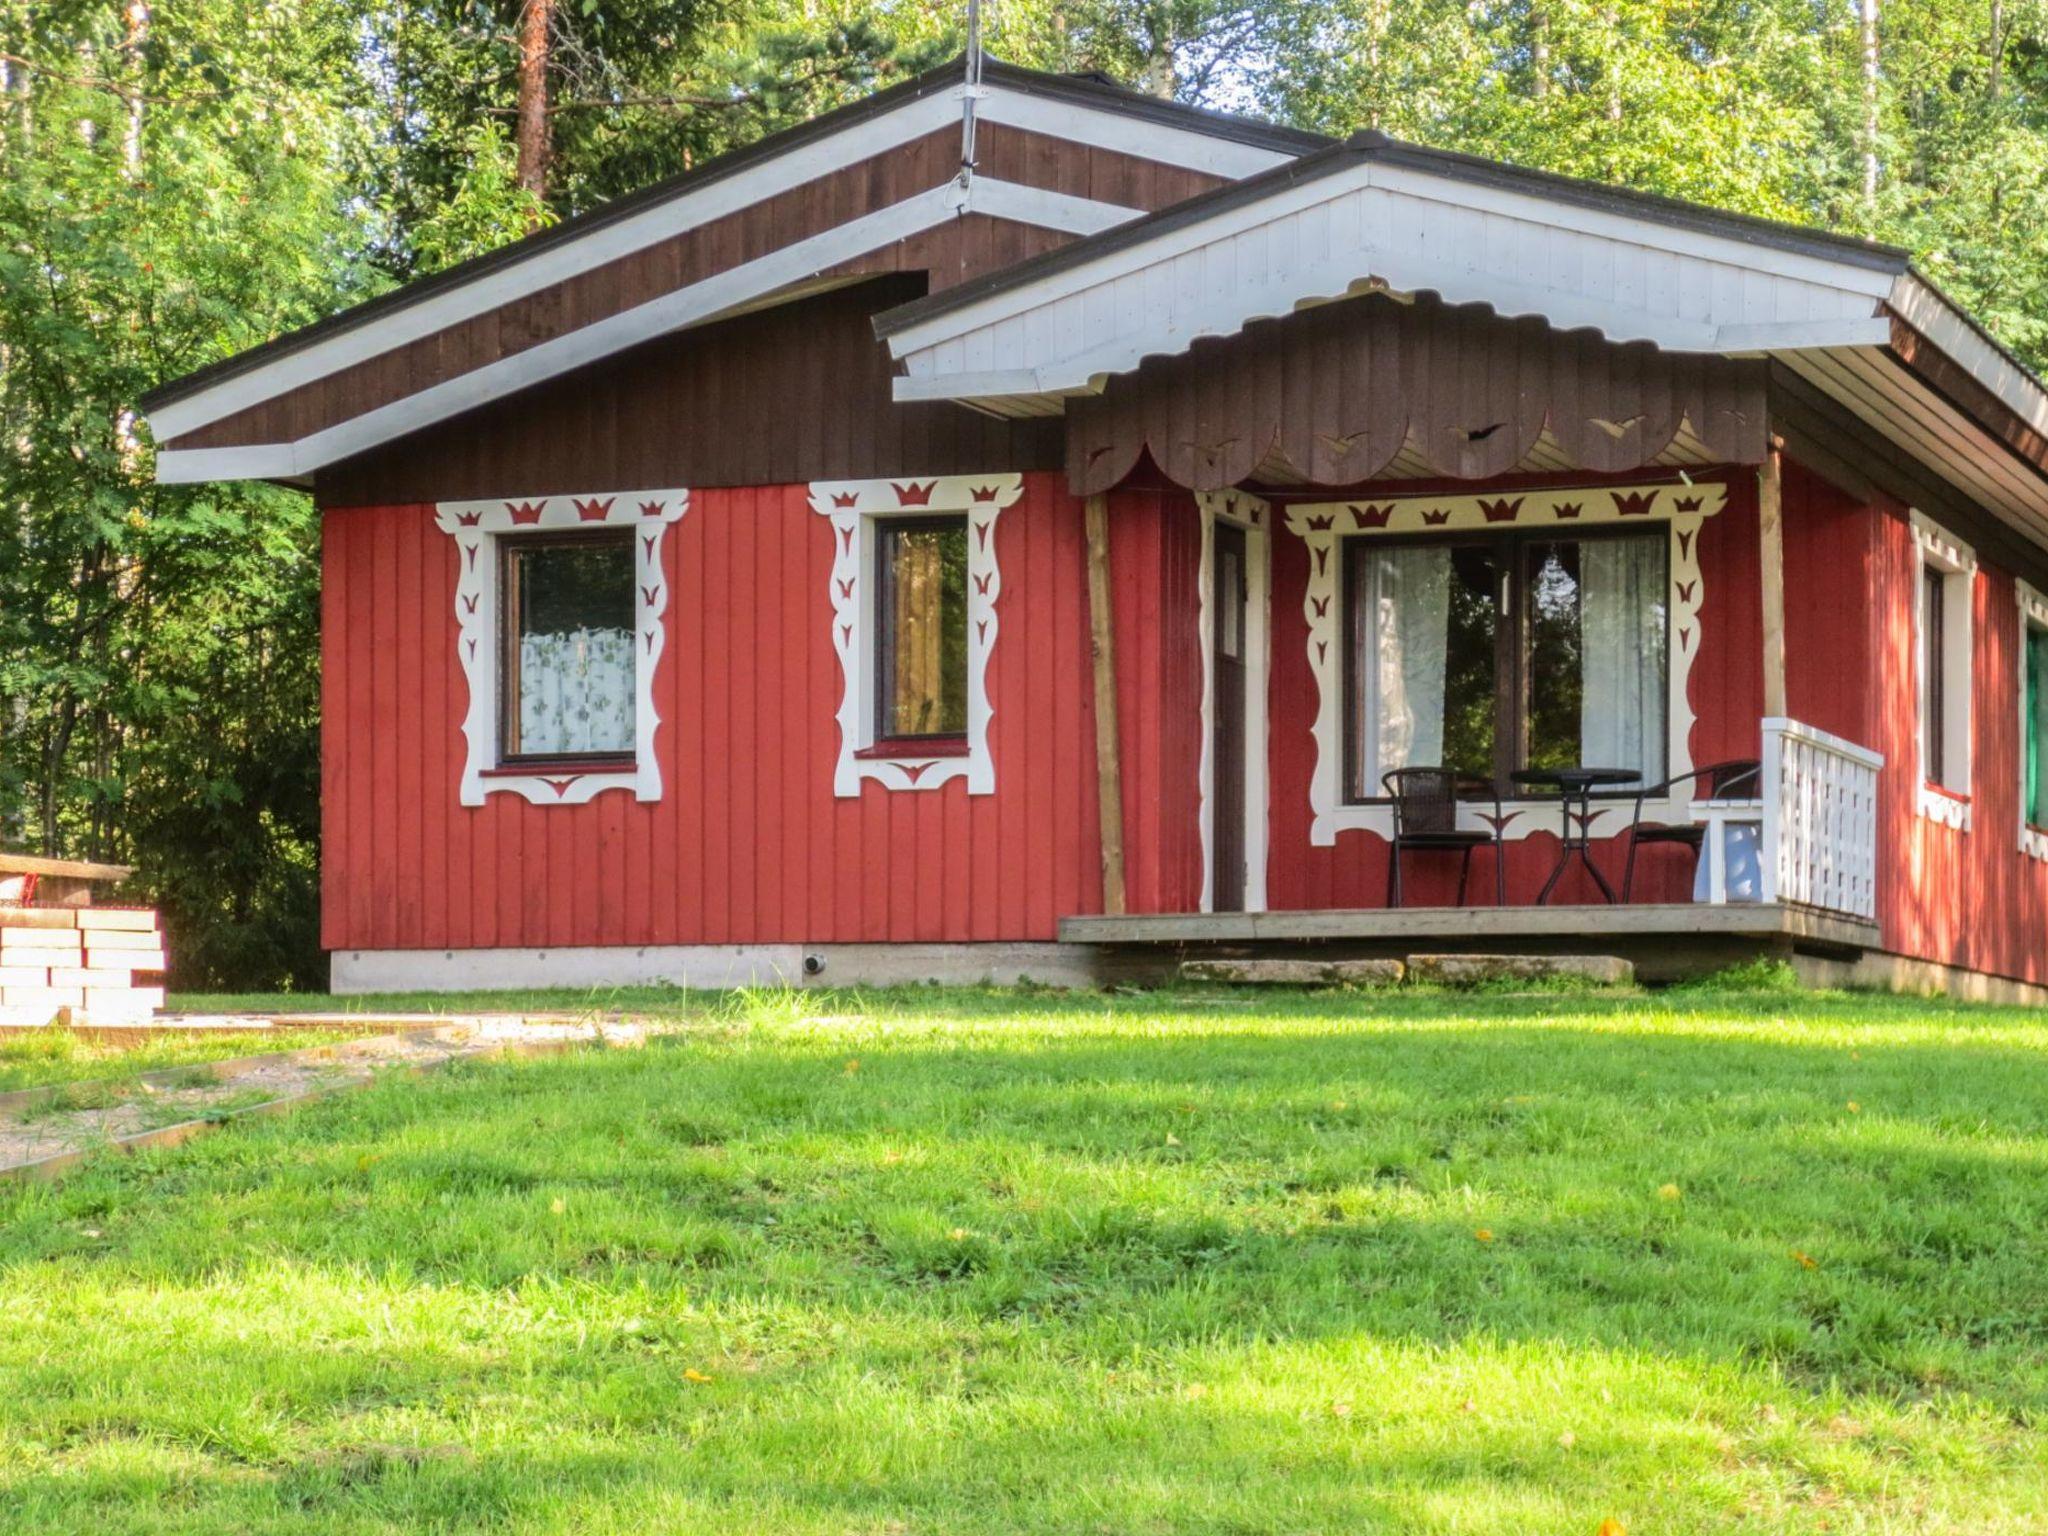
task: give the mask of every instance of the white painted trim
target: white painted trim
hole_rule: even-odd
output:
[[[1318,707],[1312,730],[1317,752],[1310,785],[1312,846],[1333,846],[1340,831],[1359,830],[1390,838],[1394,829],[1391,804],[1352,804],[1344,799],[1343,691],[1345,683],[1342,556],[1343,540],[1440,531],[1558,529],[1624,523],[1665,524],[1669,533],[1670,635],[1668,658],[1666,776],[1675,777],[1692,770],[1690,736],[1696,718],[1689,698],[1689,678],[1702,643],[1700,615],[1705,596],[1697,543],[1706,519],[1726,507],[1726,486],[1706,480],[1695,484],[1552,488],[1492,495],[1362,497],[1352,501],[1291,506],[1286,524],[1308,547],[1309,575],[1303,601],[1309,667],[1317,685]],[[1556,800],[1521,800],[1504,803],[1501,835],[1510,840],[1558,830]],[[1689,785],[1665,801],[1646,801],[1645,812],[1670,825],[1692,820]],[[1628,815],[1630,808],[1596,802],[1592,820]],[[1483,827],[1476,805],[1459,812],[1469,826]]]
[[[1916,701],[1913,736],[1916,811],[1920,817],[1965,833],[1972,823],[1973,749],[1971,715],[1974,674],[1974,606],[1977,560],[1973,547],[1916,509],[1909,514],[1917,554],[1910,603]],[[1943,734],[1948,773],[1940,786],[1929,783],[1922,741],[1929,691],[1922,630],[1923,593],[1919,576],[1925,566],[1944,573]]]
[[[963,777],[972,796],[994,793],[995,772],[987,736],[993,710],[986,689],[986,668],[997,639],[1001,584],[996,535],[1000,514],[1022,495],[1021,473],[811,482],[811,510],[831,520],[835,553],[828,583],[833,645],[842,667],[843,691],[837,716],[841,746],[833,783],[837,798],[858,797],[866,780],[893,790],[928,790]],[[967,755],[938,757],[908,751],[899,756],[862,757],[875,743],[873,676],[875,523],[882,518],[959,513],[968,519],[968,594]]]
[[[976,103],[978,119],[1218,176],[1236,180],[1297,158],[1293,153],[1249,143],[1233,135],[1201,131],[1024,92],[992,89]]]
[[[691,988],[890,986],[929,982],[1011,985],[1021,982],[1080,987],[1099,985],[1105,964],[1092,946],[1026,941],[951,943],[805,944],[801,943],[618,945],[444,949],[360,949],[331,952],[330,987],[338,996],[393,991],[483,991],[516,988],[598,988],[664,985]],[[806,961],[822,968],[808,972]]]
[[[221,469],[243,476],[300,476],[659,336],[726,317],[787,286],[804,282],[817,272],[976,210],[1020,218],[1070,232],[1087,233],[1137,216],[1137,211],[1001,182],[977,181],[969,194],[950,182],[582,327],[514,353],[289,443],[220,450],[183,450],[159,455],[158,478],[165,484],[220,477]]]
[[[2030,629],[2048,630],[2048,596],[2023,580],[2015,579],[2015,593],[2019,627],[2016,660],[2015,687],[2019,728],[2018,741],[2018,848],[2028,857],[2048,863],[2048,828],[2037,827],[2030,822],[2025,794],[2026,741],[2036,726],[2028,717],[2026,678],[2028,633]]]
[[[1197,641],[1202,661],[1201,733],[1198,772],[1198,825],[1202,859],[1201,911],[1214,911],[1214,840],[1209,806],[1214,784],[1214,683],[1213,648],[1215,613],[1214,529],[1219,519],[1245,532],[1247,600],[1244,657],[1246,677],[1244,792],[1245,911],[1266,911],[1270,808],[1269,764],[1271,619],[1270,504],[1243,492],[1197,492],[1196,500],[1202,532],[1198,585]]]
[[[158,441],[178,437],[260,402],[707,223],[959,122],[962,92],[958,87],[915,98],[888,111],[787,150],[757,164],[535,252],[427,298],[373,319],[161,407],[148,418]],[[1220,136],[1132,118],[1124,114],[985,85],[976,108],[979,118],[1213,174],[1240,177],[1285,161],[1292,156]]]
[[[454,599],[458,654],[470,697],[462,731],[468,746],[458,794],[462,806],[481,806],[491,793],[512,793],[538,805],[581,804],[610,789],[630,790],[639,801],[659,801],[663,792],[655,738],[660,723],[653,686],[665,645],[668,589],[660,551],[667,528],[687,513],[690,494],[682,488],[438,503],[436,524],[456,541],[461,560]],[[636,646],[636,747],[634,768],[599,772],[564,771],[509,775],[492,772],[499,760],[499,543],[529,533],[595,526],[634,528],[636,596],[640,622]]]

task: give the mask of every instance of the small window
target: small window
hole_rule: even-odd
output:
[[[1921,811],[1960,827],[1966,825],[1972,774],[1971,722],[1974,553],[1954,537],[1916,514],[1914,525],[1921,552],[1914,606],[1914,660],[1918,693],[1917,744],[1922,784]]]
[[[968,525],[966,517],[878,519],[876,613],[876,735],[881,741],[962,736],[967,732],[967,611]]]
[[[2029,618],[2023,621],[2022,690],[2023,809],[2026,825],[2035,829],[2048,829],[2048,627]]]
[[[634,553],[630,533],[502,538],[501,603],[503,656],[500,699],[502,756],[507,762],[631,758],[636,746],[636,662],[634,646]]]

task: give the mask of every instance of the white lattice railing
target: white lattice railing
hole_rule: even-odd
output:
[[[1877,794],[1882,755],[1792,719],[1773,716],[1763,721],[1762,816],[1763,899],[1799,903],[1872,920],[1877,916]]]

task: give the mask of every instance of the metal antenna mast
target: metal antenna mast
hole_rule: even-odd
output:
[[[963,131],[959,180],[963,190],[969,185],[976,162],[976,107],[981,93],[982,63],[980,0],[967,0],[967,14],[965,64],[965,84],[963,94]]]

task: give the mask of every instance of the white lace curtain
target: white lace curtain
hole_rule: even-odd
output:
[[[1581,710],[1581,761],[1584,765],[1637,769],[1645,785],[1660,782],[1665,777],[1666,605],[1665,549],[1657,539],[1633,538],[1586,541],[1579,546],[1582,679]]]
[[[621,753],[635,748],[635,662],[632,633],[626,630],[585,628],[561,633],[528,633],[520,637],[519,696],[520,751],[524,754]]]
[[[1368,791],[1377,794],[1379,775],[1404,766],[1434,766],[1442,763],[1451,558],[1448,548],[1420,546],[1375,551],[1372,564],[1373,629],[1377,658],[1374,680],[1372,783]]]

